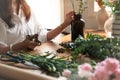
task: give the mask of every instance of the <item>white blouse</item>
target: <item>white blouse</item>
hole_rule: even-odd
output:
[[[39,35],[38,39],[42,42],[48,41],[47,40],[47,30],[41,27],[41,26],[36,20],[33,14],[34,13],[32,13],[29,21],[27,22],[25,21],[25,17],[20,15],[18,16],[14,15],[15,18],[13,20],[15,24],[15,27],[9,29],[7,24],[0,18],[0,43],[4,43],[8,45],[13,44],[15,44],[24,40],[25,40],[26,36],[26,35],[30,34],[29,35],[33,34],[37,34]]]

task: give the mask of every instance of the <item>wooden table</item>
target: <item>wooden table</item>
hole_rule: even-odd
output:
[[[104,30],[91,29],[86,29],[84,32],[85,35],[88,33],[96,34],[107,37],[107,35]],[[60,42],[64,42],[71,41],[71,34],[69,34],[61,38]]]
[[[21,64],[15,64],[11,63],[1,62],[0,65],[0,77],[3,76],[1,77],[6,79],[4,80],[57,80],[57,78],[46,75],[41,73],[41,71],[36,69],[33,69]],[[60,46],[51,41],[44,43],[40,46],[38,46],[34,49],[37,49],[35,51],[31,51],[35,54],[44,54],[44,53],[49,51],[50,52],[55,52],[55,49],[56,51],[59,47],[60,49]],[[58,55],[61,56],[63,55]]]
[[[0,77],[1,75],[4,79],[5,77],[5,80],[57,80],[57,78],[53,77],[43,74],[42,74],[40,70],[32,69],[29,68],[23,65],[19,64],[13,64],[15,65],[10,64],[6,64],[0,63]],[[44,53],[49,51],[50,52],[54,53],[57,49],[61,47],[62,46],[60,46],[57,44],[51,41],[47,42],[42,44],[42,45],[35,48],[35,51],[32,52],[35,54],[44,54]],[[99,34],[105,36],[105,32],[104,31],[90,30],[86,30],[85,33],[90,32],[88,33],[92,33]],[[60,39],[60,42],[64,42],[69,41],[71,40],[71,36],[69,35],[67,35],[63,37]],[[70,54],[66,52],[67,53],[62,54],[58,54],[59,57],[68,56],[70,56]]]
[[[0,65],[0,77],[3,76],[1,77],[6,79],[4,80],[57,80],[57,78],[46,75],[41,73],[41,71],[36,69],[33,69],[24,65],[20,64],[16,64],[4,62],[1,62]],[[62,47],[52,41],[48,41],[50,42],[42,43],[42,44],[41,46],[37,46],[34,51],[32,51],[33,53],[39,55],[43,55],[47,52],[49,51],[51,53],[56,53],[56,50]],[[62,54],[58,54],[59,57],[70,56],[70,54],[66,52],[67,53]]]
[[[56,78],[49,76],[46,75],[41,73],[39,70],[29,69],[25,68],[27,69],[23,68],[20,68],[8,65],[0,63],[0,80],[1,80],[1,76],[2,76],[2,80],[58,80]]]

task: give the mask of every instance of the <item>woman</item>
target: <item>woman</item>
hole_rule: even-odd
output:
[[[38,44],[37,42],[33,41],[29,40],[31,39],[26,39],[27,34],[28,35],[31,35],[38,34],[38,37],[39,41],[43,42],[52,40],[54,38],[69,25],[70,25],[71,21],[73,20],[73,16],[74,12],[71,12],[66,15],[66,18],[64,22],[56,28],[55,29],[48,32],[48,31],[44,29],[39,25],[35,19],[34,15],[33,14],[25,0],[0,0],[0,53],[6,53],[7,51],[14,50],[12,51],[26,50],[27,48],[34,49]]]

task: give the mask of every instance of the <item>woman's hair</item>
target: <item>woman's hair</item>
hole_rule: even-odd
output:
[[[17,3],[17,9],[16,13],[19,14],[19,12],[20,8],[21,8],[23,12],[25,17],[26,17],[26,21],[29,21],[31,15],[31,11],[29,6],[25,0],[17,0],[16,5]]]
[[[7,23],[10,28],[14,26],[14,25],[11,20],[12,16],[13,12],[12,14],[12,6],[11,5],[12,1],[10,0],[0,0],[0,17]]]
[[[12,22],[13,14],[12,1],[13,0],[0,0],[0,17],[8,24],[9,28],[15,27],[14,26],[14,22]],[[25,0],[16,0],[17,7],[16,5],[17,8],[16,13],[19,14],[19,13],[20,7],[26,19],[26,21],[29,21],[31,14],[30,8],[26,2]]]

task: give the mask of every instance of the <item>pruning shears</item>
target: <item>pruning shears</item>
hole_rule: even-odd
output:
[[[13,52],[8,51],[5,55],[1,55],[0,60],[5,62],[9,62],[20,63],[25,65],[31,68],[39,69],[39,67],[31,62],[27,61],[21,57],[21,56],[17,54],[13,54]]]
[[[27,35],[26,38],[27,39],[31,41],[37,42],[40,46],[41,45],[41,41],[38,40],[38,34],[33,34],[35,35]]]

